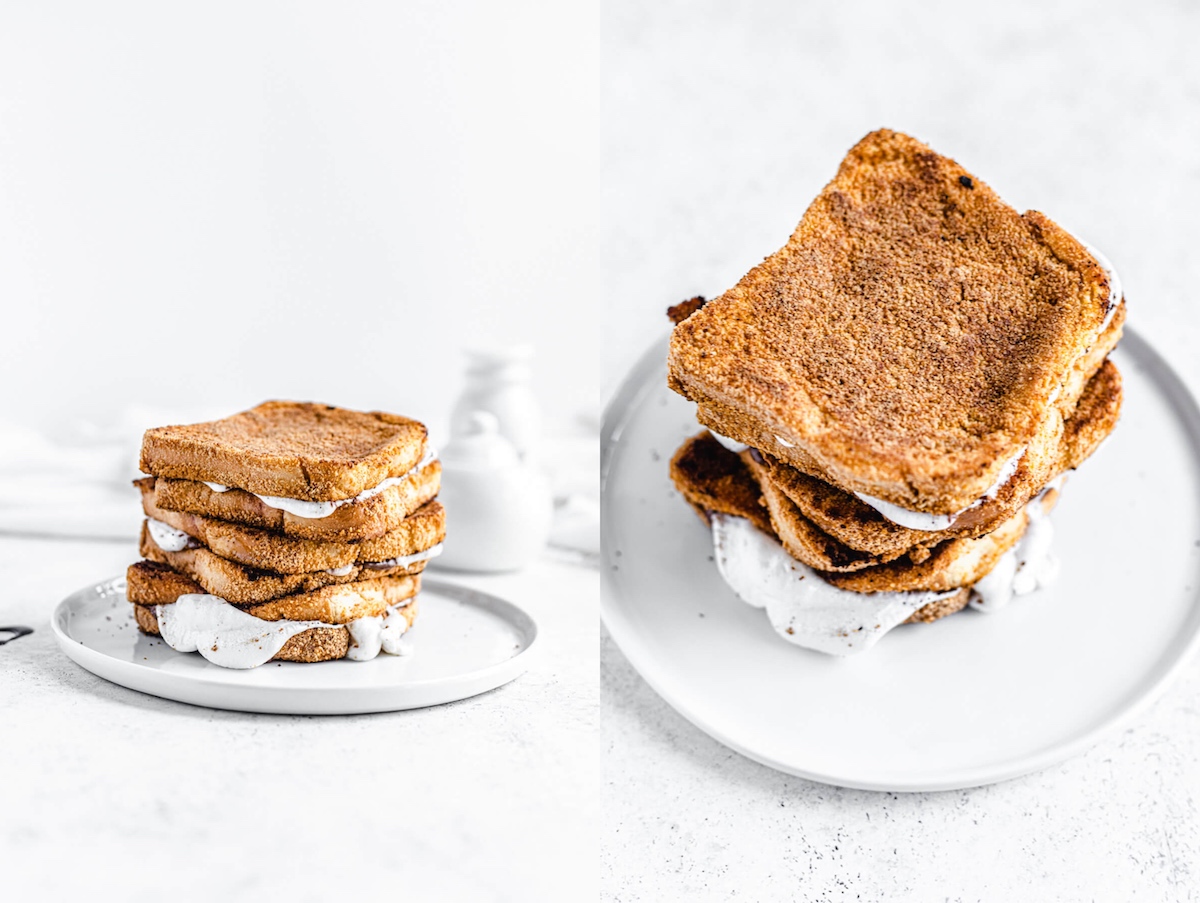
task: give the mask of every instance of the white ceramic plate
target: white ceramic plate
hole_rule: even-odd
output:
[[[58,605],[50,622],[62,650],[77,663],[104,679],[152,695],[207,707],[244,711],[295,714],[352,714],[419,708],[466,698],[501,686],[525,672],[538,631],[534,620],[516,605],[482,592],[436,580],[422,580],[420,612],[411,632],[413,653],[400,657],[382,654],[368,663],[343,660],[312,664],[271,662],[251,670],[230,670],[213,665],[196,653],[177,653],[158,638],[139,633],[124,593],[124,578],[117,578],[74,593]]]
[[[905,792],[980,786],[1036,770],[1083,751],[1147,704],[1177,671],[1200,638],[1200,409],[1177,377],[1145,341],[1128,328],[1114,359],[1124,375],[1125,397],[1121,423],[1102,448],[1069,479],[1054,517],[1062,573],[1057,586],[1017,600],[995,615],[967,610],[929,625],[901,626],[860,656],[840,660],[793,646],[776,637],[764,613],[743,603],[724,585],[713,564],[709,531],[673,489],[668,476],[669,458],[684,438],[698,431],[693,406],[665,387],[666,340],[649,349],[606,411],[602,435],[603,573],[602,618],[624,654],[653,688],[685,717],[725,745],[773,768],[834,785]]]

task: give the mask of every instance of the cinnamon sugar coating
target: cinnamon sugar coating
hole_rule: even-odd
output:
[[[1036,210],[1021,215],[963,167],[904,134],[883,130],[870,134],[849,152],[834,179],[813,202],[786,245],[748,273],[738,285],[685,318],[673,331],[669,356],[670,387],[708,409],[727,409],[794,446],[779,453],[783,460],[850,491],[860,491],[917,511],[948,514],[966,507],[988,490],[1005,463],[1033,440],[1054,406],[1069,413],[1086,380],[1062,384],[1099,337],[1110,299],[1107,274],[1079,242]]]

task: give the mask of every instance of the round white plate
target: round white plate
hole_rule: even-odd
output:
[[[776,636],[763,613],[744,604],[724,585],[713,563],[709,530],[671,487],[668,460],[684,438],[698,431],[693,406],[665,387],[666,340],[652,347],[623,384],[606,413],[602,435],[603,575],[602,619],[623,653],[653,688],[682,715],[722,743],[768,766],[814,780],[847,787],[900,791],[935,790],[977,786],[1032,772],[1083,751],[1148,703],[1181,666],[1200,636],[1200,410],[1179,379],[1145,341],[1129,329],[1113,359],[1124,375],[1125,397],[1121,423],[1106,442],[1068,481],[1054,517],[1061,576],[1056,587],[1018,599],[995,615],[968,610],[931,624],[901,626],[861,656],[838,659],[793,646]]]
[[[525,672],[538,631],[534,620],[516,605],[485,593],[441,581],[422,580],[420,612],[411,632],[413,653],[399,657],[382,654],[368,663],[342,660],[314,664],[270,662],[253,670],[222,669],[195,653],[177,653],[158,638],[139,633],[124,593],[125,578],[116,578],[72,594],[58,605],[50,622],[60,646],[75,662],[102,678],[151,695],[214,708],[284,714],[354,714],[418,708],[462,699],[499,687]]]

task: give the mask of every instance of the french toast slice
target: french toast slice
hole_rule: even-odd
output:
[[[352,498],[391,477],[401,477],[418,464],[425,454],[427,435],[424,425],[412,419],[381,412],[359,412],[327,405],[271,400],[231,417],[205,423],[149,429],[144,433],[140,459],[141,471],[159,477],[216,483],[263,495],[310,501],[332,501]]]
[[[1055,476],[1076,468],[1093,453],[1116,426],[1123,398],[1120,372],[1111,361],[1106,361],[1087,385],[1071,417],[1065,421],[1053,453],[1023,458],[1010,480],[990,499],[960,517],[947,529],[936,531],[913,530],[894,523],[852,494],[810,476],[770,455],[762,455],[760,483],[771,486],[788,497],[814,526],[849,549],[878,556],[880,563],[910,553],[914,548],[931,547],[948,539],[981,536],[1016,514]]]
[[[144,558],[169,566],[204,587],[204,591],[237,605],[259,604],[298,593],[313,593],[323,588],[353,584],[375,578],[415,575],[425,570],[426,561],[418,561],[406,566],[383,568],[368,568],[355,563],[345,574],[322,571],[294,574],[279,574],[257,569],[220,557],[203,545],[177,550],[164,550],[155,541],[147,522],[144,521],[140,541],[140,553]]]
[[[762,491],[757,481],[738,455],[726,451],[709,433],[704,432],[686,441],[674,454],[670,463],[670,474],[674,483],[689,504],[707,521],[711,511],[747,518],[765,532],[773,532],[768,512],[761,502]]]
[[[436,500],[427,503],[401,522],[396,529],[378,538],[354,543],[326,542],[294,538],[259,528],[189,513],[162,509],[155,504],[154,477],[145,477],[133,483],[141,491],[144,514],[193,537],[217,556],[260,570],[281,574],[301,574],[367,564],[409,556],[428,550],[442,541],[445,535],[444,507]]]
[[[173,604],[180,595],[191,593],[204,593],[204,589],[185,576],[164,565],[142,560],[127,569],[127,596],[133,607],[136,623],[142,632],[152,635],[160,635],[154,606],[160,604]],[[306,630],[290,638],[271,660],[313,663],[344,658],[350,646],[351,639],[348,629],[342,626],[330,626]],[[418,613],[418,600],[414,594],[406,596],[400,595],[406,590],[396,590],[390,594],[386,593],[367,609],[379,615],[389,607],[410,598],[408,604],[399,609],[411,628]],[[242,609],[257,616],[257,605]],[[397,598],[396,602],[380,606],[387,598]],[[294,620],[314,620],[310,618],[297,618]]]
[[[882,129],[867,136],[849,152],[833,181],[814,200],[786,245],[748,273],[734,288],[691,313],[673,330],[668,361],[669,386],[707,411],[741,423],[743,430],[714,428],[828,482],[916,511],[937,514],[957,513],[985,494],[1003,470],[1044,429],[1052,408],[1069,415],[1084,385],[1084,365],[1117,304],[1106,271],[1081,243],[1037,211],[1020,214],[961,166],[906,135]]]
[[[260,528],[294,538],[328,542],[352,542],[376,539],[399,528],[407,517],[436,497],[440,488],[441,462],[434,460],[398,483],[368,498],[340,506],[325,518],[307,518],[270,506],[256,495],[237,489],[220,492],[213,491],[202,481],[156,478],[154,485],[154,503],[158,508],[194,514]]]

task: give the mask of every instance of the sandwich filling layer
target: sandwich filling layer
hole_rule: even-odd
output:
[[[833,655],[846,656],[872,648],[882,636],[925,606],[955,594],[959,590],[941,591],[859,593],[840,589],[824,581],[817,572],[791,557],[777,540],[755,527],[748,519],[714,512],[711,519],[715,559],[721,576],[734,592],[750,606],[765,609],[773,628],[783,639],[800,646]]]
[[[411,602],[411,598],[389,608],[384,615],[357,619],[344,625],[329,624],[319,621],[264,620],[244,612],[218,596],[206,594],[183,594],[174,603],[155,605],[155,613],[162,638],[172,648],[180,652],[198,651],[207,660],[218,666],[234,669],[247,669],[257,667],[272,659],[292,637],[307,630],[347,628],[351,641],[346,657],[358,661],[374,658],[381,650],[390,654],[406,654],[411,650],[399,640],[408,629],[408,623],[401,610]]]
[[[285,511],[298,517],[309,519],[318,519],[329,517],[340,507],[366,500],[381,493],[391,487],[401,484],[436,460],[438,456],[435,449],[429,448],[419,463],[399,477],[389,477],[377,485],[363,491],[353,498],[329,501],[314,501],[261,495],[257,493],[251,493],[269,507]],[[212,492],[223,493],[235,487],[206,481],[202,481]]]
[[[442,554],[444,544],[440,542],[428,549],[408,555],[377,561],[364,563],[364,567],[378,569],[385,569],[399,567],[406,567],[419,562],[427,561]]]
[[[427,561],[442,554],[444,544],[439,542],[427,549],[403,556],[377,561],[363,562],[362,566],[366,568],[379,569],[389,569],[399,567],[407,567],[420,562]],[[352,562],[342,567],[326,569],[326,573],[335,576],[347,576],[352,573],[356,565]]]
[[[779,542],[742,517],[712,511],[710,518],[716,563],[723,579],[746,604],[765,610],[774,630],[788,642],[824,653],[841,656],[851,655],[873,647],[884,635],[929,604],[949,598],[962,590],[863,593],[840,589],[825,581],[819,573],[792,557]],[[1050,551],[1054,530],[1042,504],[1046,493],[1059,487],[1057,479],[1025,507],[1028,523],[1020,542],[1002,557],[992,572],[974,585],[971,607],[988,613],[1000,609],[1015,596],[1027,594],[1052,582],[1057,574],[1057,564]]]

